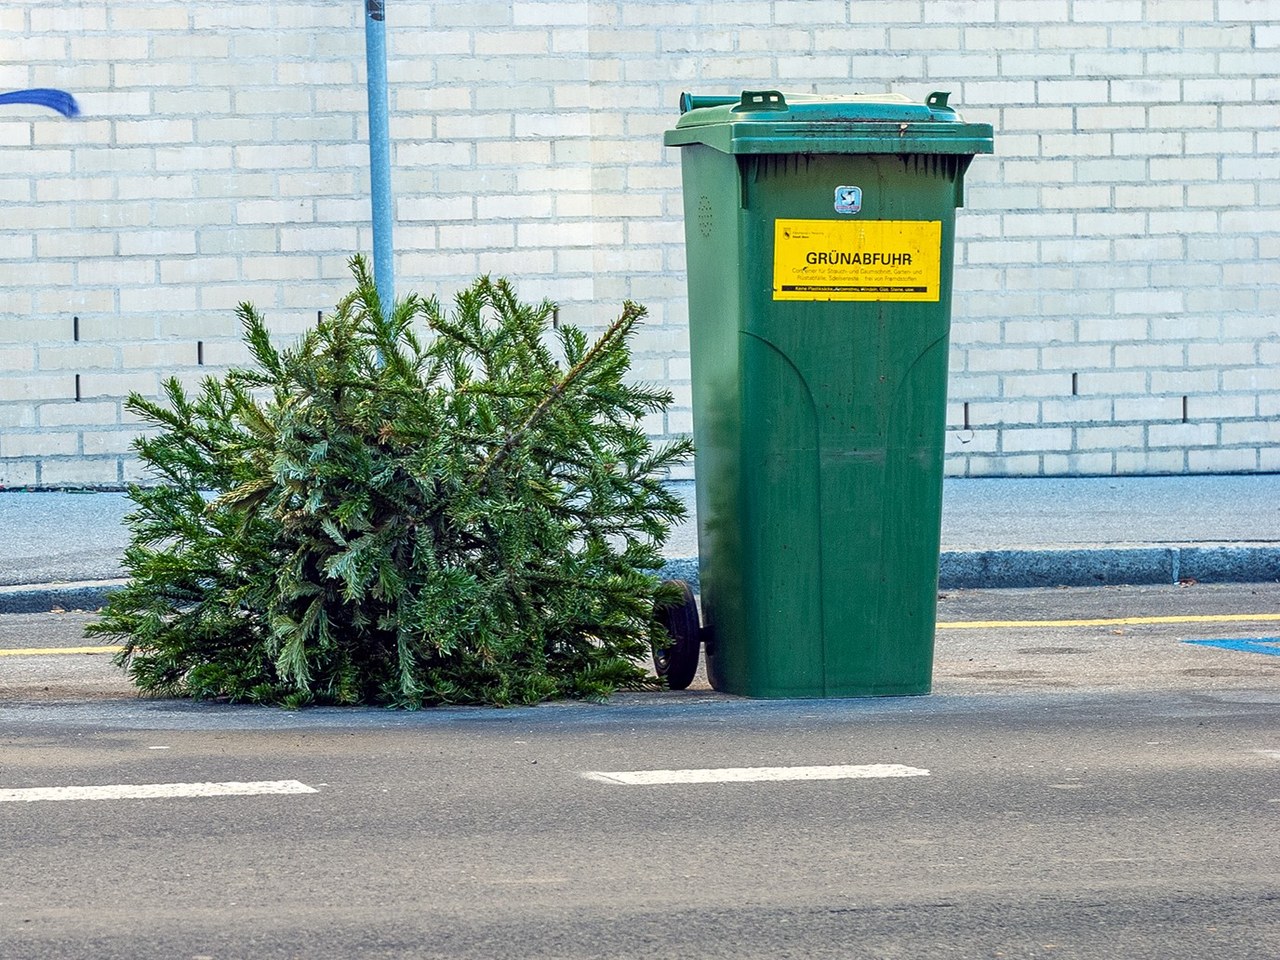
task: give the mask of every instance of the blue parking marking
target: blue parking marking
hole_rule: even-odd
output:
[[[1188,640],[1183,642],[1194,645],[1209,646],[1239,652],[1254,653],[1275,656],[1280,656],[1280,637],[1272,638],[1242,639],[1220,639]]]

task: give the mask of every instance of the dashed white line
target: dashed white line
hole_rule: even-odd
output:
[[[730,783],[788,781],[861,779],[870,779],[929,776],[929,770],[897,764],[718,768],[606,772],[598,771],[583,772],[582,776],[587,779],[615,785],[641,786],[671,784]]]
[[[146,799],[265,795],[309,794],[319,792],[314,788],[295,780],[276,781],[137,784],[0,789],[0,802],[23,802],[46,801]]]

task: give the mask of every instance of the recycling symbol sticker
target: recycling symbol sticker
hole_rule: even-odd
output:
[[[856,214],[860,211],[862,203],[862,189],[857,186],[838,186],[835,190],[834,208],[836,213],[847,214]]]

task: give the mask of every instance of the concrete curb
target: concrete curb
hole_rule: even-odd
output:
[[[0,586],[0,614],[48,612],[56,607],[65,610],[96,610],[104,604],[108,595],[121,588],[128,582],[124,579],[67,582],[8,586]]]
[[[1280,545],[1220,546],[1149,546],[1064,549],[1012,549],[942,552],[939,567],[939,589],[991,589],[1075,586],[1176,584],[1184,580],[1226,583],[1272,582],[1280,580]],[[697,557],[670,559],[661,572],[663,579],[684,579],[697,591],[699,576]]]
[[[1185,580],[1223,583],[1280,582],[1280,545],[1250,546],[1159,546],[1021,550],[947,551],[940,555],[939,589],[988,589],[1075,586],[1175,584]],[[94,610],[102,606],[110,593],[121,588],[127,581],[118,579],[9,586],[0,586],[0,614],[49,612],[52,608]],[[698,557],[670,558],[659,573],[663,579],[685,579],[697,593],[699,585]]]
[[[940,559],[939,587],[945,589],[1014,588],[1072,586],[1175,584],[1185,580],[1204,582],[1266,582],[1280,580],[1280,546],[1163,547],[1146,546],[1045,550],[1001,550],[943,553]]]

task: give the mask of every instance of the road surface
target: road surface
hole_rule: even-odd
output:
[[[924,699],[752,702],[701,690],[620,696],[606,706],[571,704],[498,711],[269,710],[131,699],[102,654],[0,654],[0,957],[487,957],[846,957],[1267,958],[1280,956],[1280,646],[1280,587],[1186,587],[954,593],[940,601],[936,693]],[[81,614],[0,618],[0,651],[77,648]]]

